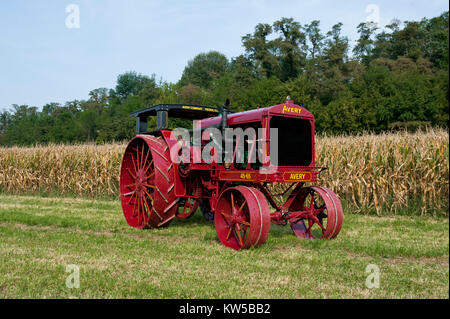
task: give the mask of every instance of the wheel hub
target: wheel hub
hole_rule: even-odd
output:
[[[141,196],[143,196],[146,188],[145,185],[147,183],[146,174],[144,170],[143,169],[139,169],[137,172],[136,177],[136,192]]]
[[[231,216],[230,221],[229,219],[230,224],[241,224],[241,223],[246,221],[244,214],[239,214],[239,212],[235,211]]]

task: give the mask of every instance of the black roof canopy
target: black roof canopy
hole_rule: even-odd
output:
[[[137,134],[147,132],[147,117],[152,116],[157,116],[157,129],[166,129],[168,124],[168,117],[180,118],[193,120],[196,119],[201,119],[218,116],[220,113],[220,109],[215,107],[186,104],[159,104],[129,114],[136,117],[137,122]]]

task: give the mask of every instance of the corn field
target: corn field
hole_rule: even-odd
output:
[[[316,159],[320,165],[330,168],[321,175],[322,183],[335,191],[349,205],[362,212],[372,209],[380,216],[382,210],[392,212],[404,211],[410,209],[414,206],[418,206],[421,214],[448,215],[449,177],[449,138],[448,131],[431,129],[426,132],[414,133],[387,133],[379,135],[365,135],[349,137],[323,137],[318,139]]]
[[[378,214],[403,212],[414,208],[423,215],[448,215],[449,175],[449,137],[447,130],[428,130],[427,132],[413,133],[402,132],[377,135],[343,136],[316,136],[316,165],[328,167],[320,176],[320,184],[329,187],[338,194],[346,206],[357,212],[364,213],[374,212]],[[22,193],[43,192],[88,197],[119,196],[119,173],[121,160],[126,143],[101,145],[90,144],[74,145],[53,145],[45,146],[0,148],[0,193]],[[280,184],[271,186],[277,192],[286,186]]]

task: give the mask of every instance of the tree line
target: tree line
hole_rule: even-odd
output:
[[[372,23],[360,23],[357,28],[359,37],[352,50],[348,38],[341,33],[342,23],[338,23],[325,33],[321,30],[319,20],[303,24],[291,18],[283,18],[271,24],[256,24],[253,33],[242,36],[243,54],[229,59],[217,50],[199,54],[187,63],[179,82],[171,83],[160,80],[154,75],[148,76],[132,71],[119,75],[114,89],[98,88],[91,91],[87,100],[68,101],[63,105],[56,103],[49,103],[43,106],[41,111],[35,106],[13,104],[11,110],[0,113],[0,145],[27,145],[55,142],[71,143],[88,141],[105,142],[116,140],[127,140],[135,134],[135,119],[128,114],[139,109],[161,103],[186,103],[219,106],[228,98],[232,100],[231,111],[240,111],[282,103],[288,95],[296,103],[310,110],[316,116],[316,131],[333,134],[369,131],[378,132],[405,128],[414,129],[424,126],[449,127],[449,86],[448,61],[449,41],[448,37],[449,15],[448,11],[434,18],[402,22],[394,20],[382,29]],[[171,120],[171,127],[188,125],[185,121]]]

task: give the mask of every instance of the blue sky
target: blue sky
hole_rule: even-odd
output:
[[[343,33],[350,38],[352,45],[357,38],[356,26],[374,12],[366,12],[367,5],[374,4],[379,7],[380,25],[387,25],[394,17],[403,20],[418,20],[424,17],[435,17],[448,9],[448,2],[443,0],[412,1],[408,0],[333,1],[329,0],[227,0],[220,1],[204,0],[132,0],[126,1],[88,0],[35,0],[0,1],[0,110],[8,109],[14,103],[41,107],[48,102],[63,102],[76,99],[86,99],[90,90],[101,87],[113,88],[118,74],[132,70],[146,75],[154,74],[164,80],[174,82],[179,79],[187,62],[200,52],[218,50],[230,58],[242,54],[241,37],[252,32],[257,23],[271,23],[282,17],[291,17],[303,24],[316,19],[321,21],[321,27],[325,34],[336,22],[343,22]],[[80,10],[80,28],[66,28],[67,14],[65,10],[69,4],[77,4]]]

